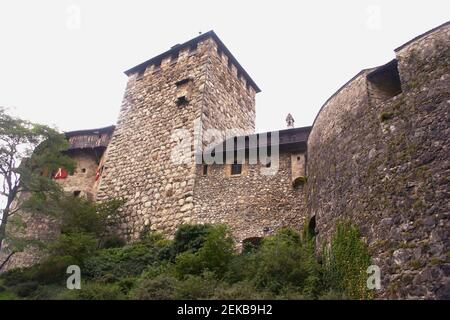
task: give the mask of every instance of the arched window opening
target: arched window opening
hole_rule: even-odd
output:
[[[262,241],[262,238],[260,237],[249,237],[251,238],[244,239],[243,242],[242,253],[249,253],[253,252],[258,249],[261,245]]]

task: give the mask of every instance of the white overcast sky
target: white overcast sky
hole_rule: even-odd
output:
[[[394,49],[416,36],[447,21],[450,13],[450,1],[308,1],[205,1],[156,1],[44,0],[40,1],[0,0],[0,106],[9,107],[14,114],[33,121],[53,125],[63,131],[107,126],[116,122],[127,78],[122,72],[166,50],[174,44],[184,42],[203,32],[213,29],[263,91],[257,95],[257,131],[263,131],[284,128],[287,112],[293,113],[297,126],[311,125],[319,109],[326,99],[361,69],[383,64],[394,58]]]

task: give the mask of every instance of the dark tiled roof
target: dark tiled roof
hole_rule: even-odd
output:
[[[245,78],[248,84],[252,86],[256,92],[260,92],[260,89],[249,75],[227,48],[216,34],[211,30],[184,43],[174,46],[169,50],[138,65],[124,72],[128,76],[132,74],[140,71],[150,65],[160,63],[163,59],[173,55],[177,53],[181,50],[192,46],[208,38],[212,38],[218,45],[219,49],[227,55],[230,62],[232,62],[236,67],[238,71],[238,74],[242,74]]]
[[[307,147],[307,141],[312,127],[310,126],[267,132],[235,137],[226,140],[211,149],[209,149],[204,153],[219,153],[233,150],[237,151],[243,149],[247,150],[265,146],[271,146],[278,145],[281,151],[289,151],[293,152],[300,151],[305,151]],[[240,141],[238,139],[245,140],[245,147],[238,146],[236,141]],[[278,132],[278,143],[274,142],[272,137]],[[250,141],[258,141],[257,145],[250,145]],[[267,137],[266,141],[260,139],[261,135],[263,137]]]

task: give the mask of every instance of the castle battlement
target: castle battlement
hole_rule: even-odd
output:
[[[175,67],[178,62],[188,58],[200,51],[213,49],[217,54],[217,55],[232,74],[239,79],[247,90],[252,91],[253,94],[257,93],[261,91],[253,80],[215,33],[213,30],[200,35],[182,44],[175,45],[169,50],[134,67],[124,72],[128,76],[133,76],[138,79],[145,75],[157,72],[161,69],[169,67]]]

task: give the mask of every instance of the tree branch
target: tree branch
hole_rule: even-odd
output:
[[[14,251],[10,253],[5,260],[0,266],[0,270],[2,270],[2,269],[10,259],[16,252]]]

